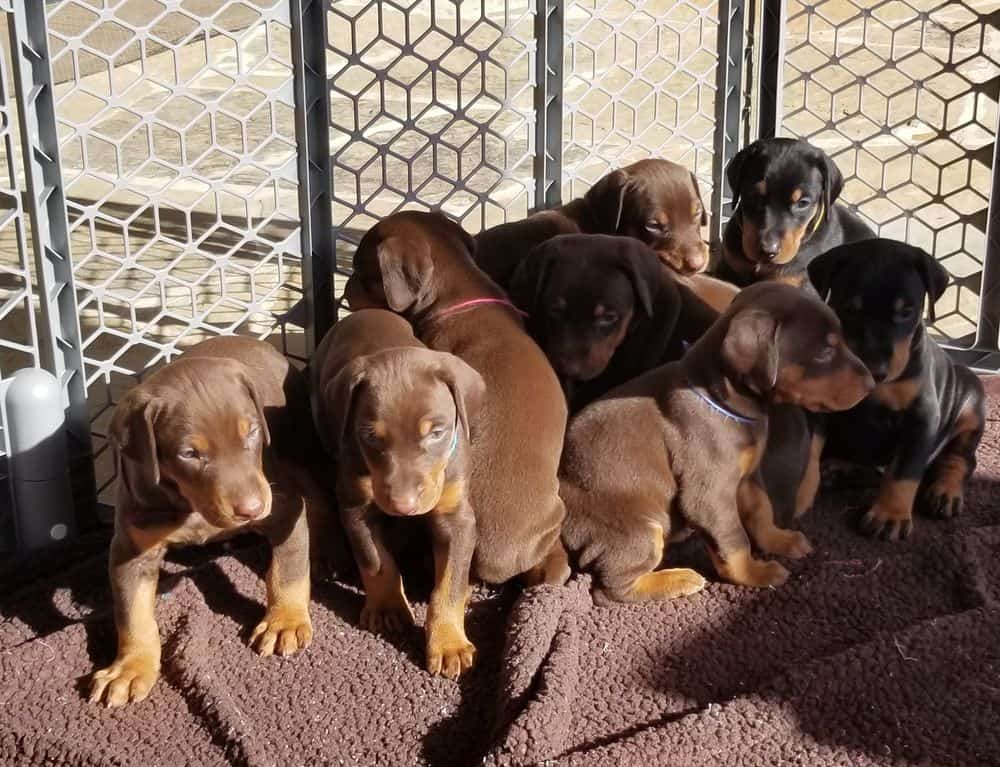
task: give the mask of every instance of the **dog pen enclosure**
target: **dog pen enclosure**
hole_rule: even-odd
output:
[[[1000,368],[1000,182],[995,174],[1000,86],[1000,2],[996,0],[825,0],[704,0],[551,2],[547,0],[0,0],[7,41],[0,65],[0,238],[0,388],[22,367],[44,367],[62,383],[77,518],[82,525],[95,523],[115,476],[105,433],[114,403],[131,384],[199,339],[225,332],[273,338],[285,353],[302,360],[331,322],[353,246],[376,219],[402,207],[441,208],[472,232],[575,197],[611,169],[650,155],[672,159],[695,170],[712,213],[708,236],[716,252],[728,204],[722,169],[739,148],[760,135],[804,136],[834,157],[847,181],[843,197],[884,234],[926,247],[947,267],[953,282],[938,305],[936,330],[962,360],[983,368]],[[0,551],[15,546],[7,428],[0,439]]]

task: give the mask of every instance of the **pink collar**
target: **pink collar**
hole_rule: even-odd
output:
[[[527,318],[529,315],[518,308],[509,300],[505,298],[489,297],[483,297],[462,301],[444,309],[434,315],[432,319],[436,320],[468,310],[481,305],[495,304],[505,306],[511,309],[523,318]]]

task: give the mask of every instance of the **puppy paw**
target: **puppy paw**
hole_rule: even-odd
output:
[[[790,575],[789,571],[778,562],[761,560],[754,560],[747,573],[748,577],[746,585],[763,588],[781,586],[786,582]]]
[[[872,537],[877,537],[893,541],[906,539],[912,531],[913,525],[912,518],[908,510],[876,504],[863,517],[860,525],[863,532]]]
[[[119,707],[129,703],[140,702],[147,697],[158,677],[158,661],[152,655],[136,654],[120,657],[111,665],[94,673],[91,683],[89,703],[104,703],[108,707]]]
[[[705,579],[697,572],[688,568],[670,568],[645,574],[636,579],[627,591],[608,595],[617,601],[667,600],[691,595],[702,590],[706,584]]]
[[[426,651],[426,668],[433,675],[441,675],[449,679],[456,679],[464,672],[472,668],[476,649],[472,643],[460,632],[449,632],[450,635],[432,638],[428,639]]]
[[[360,618],[360,624],[362,628],[376,634],[398,632],[415,624],[412,610],[405,600],[400,604],[379,604],[373,605],[367,602],[362,610]]]
[[[281,656],[287,656],[304,649],[310,644],[313,634],[308,610],[300,607],[285,607],[276,605],[268,608],[263,620],[253,630],[250,640],[251,646],[262,656],[270,656],[276,653]]]
[[[707,582],[705,578],[695,571],[687,568],[677,568],[672,571],[673,575],[671,579],[671,597],[678,597],[689,596],[701,591],[705,586]]]
[[[929,516],[941,518],[951,518],[961,513],[963,507],[964,495],[962,488],[955,488],[952,483],[940,482],[935,482],[928,487],[921,500],[921,511]]]
[[[813,553],[813,547],[807,536],[798,531],[786,530],[778,530],[766,549],[767,553],[794,559],[801,559]]]

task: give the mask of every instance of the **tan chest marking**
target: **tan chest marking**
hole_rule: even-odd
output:
[[[870,396],[880,404],[894,411],[900,411],[908,409],[912,404],[919,393],[919,379],[914,378],[901,381],[879,384]]]

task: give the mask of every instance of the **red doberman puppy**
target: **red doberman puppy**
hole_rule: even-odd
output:
[[[541,350],[525,331],[517,311],[495,284],[477,268],[471,257],[473,242],[460,226],[440,214],[408,211],[390,215],[366,233],[354,257],[354,270],[344,293],[351,308],[377,307],[399,312],[413,324],[417,337],[431,349],[454,353],[481,374],[489,391],[480,415],[470,458],[471,498],[477,524],[477,544],[472,574],[485,581],[499,584],[521,574],[527,583],[564,583],[569,574],[568,559],[558,536],[565,511],[558,492],[557,468],[565,431],[567,408],[558,380]]]
[[[115,525],[109,564],[118,642],[118,654],[111,666],[94,673],[89,700],[115,706],[145,699],[159,675],[161,645],[154,613],[159,567],[167,547],[176,544],[199,544],[248,531],[260,532],[271,544],[272,560],[266,576],[268,609],[249,640],[261,655],[288,655],[306,647],[311,642],[309,547],[306,506],[323,505],[322,495],[307,470],[317,443],[308,410],[305,381],[278,351],[260,340],[228,336],[202,342],[131,390],[117,406],[110,428],[110,440],[116,452],[118,473]]]
[[[665,265],[677,273],[687,275],[699,273],[708,266],[709,248],[701,233],[708,221],[696,177],[683,166],[663,159],[646,159],[614,171],[603,177],[583,196],[555,209],[538,212],[521,221],[503,224],[483,231],[476,238],[475,261],[502,288],[507,289],[518,263],[533,247],[557,235],[583,233],[630,236],[650,246]]]
[[[705,580],[690,568],[658,570],[669,536],[689,527],[703,534],[719,575],[733,583],[759,587],[783,584],[789,573],[780,563],[753,558],[746,532],[764,553],[801,558],[812,550],[803,534],[778,528],[758,469],[767,434],[767,411],[773,403],[791,403],[815,411],[843,410],[857,403],[874,387],[870,374],[845,345],[836,315],[821,302],[788,285],[768,284],[745,289],[722,316],[681,361],[662,366],[626,384],[584,409],[570,424],[560,471],[562,493],[567,509],[563,540],[583,568],[594,572],[596,601],[638,601],[670,598],[698,592]]]
[[[365,587],[365,601],[360,625],[375,632],[414,622],[398,566],[386,545],[382,527],[386,516],[425,520],[431,535],[435,576],[426,625],[426,663],[428,671],[454,679],[472,666],[475,649],[464,631],[464,613],[469,594],[469,571],[475,545],[475,518],[467,496],[466,471],[470,449],[471,425],[484,399],[485,385],[480,374],[452,354],[430,351],[414,336],[410,324],[396,313],[366,308],[337,323],[320,344],[313,358],[316,421],[321,437],[338,464],[337,496],[342,521]]]

